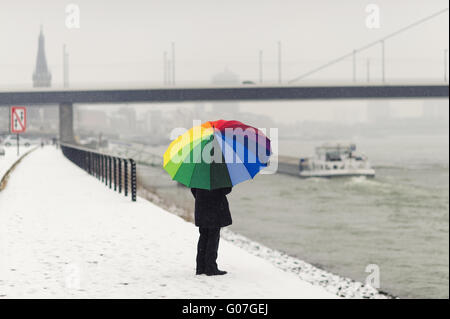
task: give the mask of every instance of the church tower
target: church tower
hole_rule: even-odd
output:
[[[45,39],[43,33],[43,29],[41,25],[38,46],[38,50],[36,62],[36,66],[35,70],[33,74],[33,87],[51,87],[51,74],[48,68],[45,53]]]

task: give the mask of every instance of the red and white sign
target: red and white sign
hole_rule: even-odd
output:
[[[11,107],[11,133],[24,133],[26,130],[26,108],[24,107],[18,107],[15,106]]]

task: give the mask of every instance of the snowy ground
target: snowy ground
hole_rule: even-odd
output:
[[[229,242],[222,241],[219,252],[219,266],[230,273],[219,277],[194,276],[197,234],[195,226],[141,198],[135,203],[110,190],[64,158],[60,152],[49,146],[34,152],[24,159],[11,176],[7,187],[0,195],[0,298],[214,298],[333,298],[337,297],[321,287],[311,285],[294,274],[276,268],[268,261],[253,255]]]
[[[0,146],[5,149],[5,156],[0,156],[0,180],[9,168],[13,165],[16,160],[20,158],[20,156],[18,158],[17,153],[17,149],[14,145],[14,147],[8,147]],[[31,149],[30,147],[26,148],[24,146],[20,146],[20,155],[22,155],[26,153],[27,151]]]

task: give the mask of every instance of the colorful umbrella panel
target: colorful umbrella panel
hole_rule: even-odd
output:
[[[212,122],[207,122],[193,128],[181,135],[171,143],[164,155],[164,168],[173,179],[191,188],[213,189],[230,187],[252,178],[263,168],[267,166],[271,151],[270,140],[260,130],[237,121],[230,121],[220,120]]]

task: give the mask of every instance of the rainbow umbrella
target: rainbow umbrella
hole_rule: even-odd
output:
[[[198,188],[211,190],[219,188],[230,187],[254,177],[262,168],[267,166],[271,151],[270,140],[258,129],[244,124],[238,121],[231,121],[220,120],[216,121],[209,121],[194,127],[178,137],[172,142],[164,154],[163,167],[173,179],[191,188]]]

